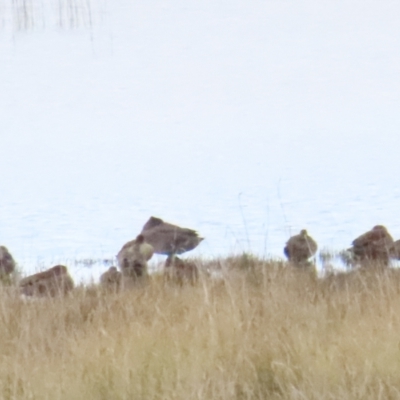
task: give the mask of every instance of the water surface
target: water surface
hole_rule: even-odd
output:
[[[204,1],[197,5],[181,1],[103,1],[23,3],[31,6],[25,14],[10,0],[0,0],[1,19],[0,42],[0,147],[0,242],[8,246],[25,271],[64,260],[69,263],[76,277],[100,274],[100,266],[87,270],[68,261],[78,258],[113,258],[124,242],[133,238],[151,214],[197,230],[207,239],[190,254],[211,257],[246,251],[263,256],[282,257],[282,247],[289,236],[306,227],[322,248],[337,250],[348,247],[354,237],[377,224],[386,224],[394,237],[400,237],[400,226],[397,216],[400,193],[398,182],[400,110],[400,47],[399,4],[395,2],[331,1]]]

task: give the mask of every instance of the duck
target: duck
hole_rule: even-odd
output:
[[[352,246],[349,250],[355,258],[362,262],[367,261],[377,261],[387,265],[389,261],[391,254],[393,251],[394,241],[392,237],[385,226],[381,225],[377,225],[352,241]]]
[[[165,263],[164,272],[164,277],[166,281],[173,281],[181,285],[182,285],[186,282],[193,284],[198,280],[199,274],[197,265],[193,262],[189,261],[185,261],[181,259],[178,256],[174,255],[172,256],[168,256]]]
[[[295,235],[289,238],[284,248],[284,253],[289,261],[293,262],[296,264],[306,263],[310,257],[314,256],[318,248],[316,241],[309,235],[306,229],[302,229],[298,235]]]
[[[111,266],[109,269],[100,276],[100,285],[103,287],[107,289],[112,288],[116,289],[120,286],[122,274],[117,269],[115,266]]]
[[[140,277],[144,277],[148,275],[147,268],[147,261],[149,261],[153,255],[154,251],[153,246],[150,244],[145,242],[145,237],[140,233],[135,239],[125,243],[117,254],[117,258],[119,269],[121,270],[122,276],[129,276],[135,279]]]
[[[71,291],[74,287],[74,282],[70,275],[66,266],[62,265],[57,265],[45,271],[31,275],[22,279],[19,284],[22,294],[26,296],[40,296],[38,297],[48,296],[53,297],[62,294],[64,295]]]
[[[0,275],[5,276],[7,276],[14,272],[16,264],[11,254],[7,248],[8,247],[6,247],[2,245],[0,247]]]
[[[188,228],[184,228],[170,223],[165,222],[160,218],[151,216],[143,227],[141,232],[146,242],[153,246],[155,253],[170,256],[183,253],[192,250],[197,247],[204,238],[199,236],[199,234],[194,230]]]

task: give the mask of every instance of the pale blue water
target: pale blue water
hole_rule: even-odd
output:
[[[217,256],[250,250],[261,256],[282,257],[282,249],[288,237],[306,227],[322,248],[337,250],[348,247],[353,238],[377,224],[385,224],[396,239],[400,237],[399,205],[400,85],[400,4],[389,0],[377,2],[348,1],[204,1],[197,5],[182,1],[131,1],[126,0],[77,2],[75,11],[62,6],[72,2],[44,2],[33,8],[33,16],[22,28],[11,0],[0,0],[0,244],[6,244],[26,271],[66,261],[76,277],[98,276],[102,268],[83,269],[72,262],[77,258],[112,258],[126,241],[134,238],[151,214],[197,230],[207,239],[190,255]]]

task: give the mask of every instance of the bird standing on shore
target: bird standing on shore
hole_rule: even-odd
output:
[[[143,227],[141,234],[144,238],[146,242],[152,245],[155,253],[167,255],[169,256],[177,254],[181,254],[187,251],[194,249],[204,238],[200,237],[196,231],[188,228],[184,228],[165,222],[161,219],[152,216]]]
[[[306,264],[309,258],[315,255],[318,247],[314,239],[308,235],[307,231],[304,229],[300,231],[300,234],[293,236],[288,240],[284,249],[284,253],[289,260],[290,261],[296,264]]]
[[[111,266],[109,269],[100,276],[100,283],[103,288],[108,289],[112,289],[117,290],[119,287],[121,283],[122,276],[121,272],[119,272],[115,266]]]
[[[199,274],[198,269],[195,263],[190,261],[184,261],[175,255],[173,256],[168,256],[168,257],[165,263],[164,273],[164,277],[166,281],[172,281],[182,285],[185,283],[195,284],[198,279]]]
[[[0,246],[0,275],[3,276],[7,276],[11,274],[15,269],[16,264],[11,254],[5,246]]]
[[[394,242],[386,227],[382,225],[375,225],[372,229],[353,240],[352,246],[349,250],[354,256],[355,259],[364,263],[367,262],[377,262],[388,265]]]
[[[142,277],[147,277],[148,274],[147,269],[147,263],[151,258],[154,252],[153,247],[151,244],[145,242],[145,237],[140,233],[135,240],[130,241],[123,245],[123,246],[117,255],[118,264],[123,277],[130,277],[134,279]]]

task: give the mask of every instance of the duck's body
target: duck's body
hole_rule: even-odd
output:
[[[386,227],[381,225],[377,225],[367,232],[354,239],[352,243],[352,247],[349,249],[356,259],[363,261],[373,261],[388,264],[391,252],[393,248],[394,242]]]
[[[16,264],[11,254],[5,246],[0,246],[0,275],[10,275],[15,269]]]
[[[290,261],[298,264],[307,262],[310,257],[314,256],[318,248],[316,241],[312,237],[308,235],[307,231],[304,229],[297,235],[293,236],[288,240],[284,249],[284,253],[288,259]]]
[[[57,265],[43,272],[37,273],[27,277],[21,280],[19,285],[21,290],[21,293],[27,296],[55,296],[61,294],[66,294],[74,288],[74,283],[68,272],[67,266]]]
[[[133,278],[137,278],[147,276],[147,261],[150,260],[154,252],[152,245],[148,243],[146,243],[143,235],[139,234],[136,239],[128,242],[123,246],[117,255],[118,264],[120,269],[123,276],[128,276]]]
[[[109,269],[100,276],[100,285],[106,289],[118,289],[119,287],[121,282],[122,276],[121,272],[119,272],[115,266],[111,266]]]
[[[196,231],[191,229],[179,227],[179,226],[164,222],[161,218],[151,217],[150,218],[143,227],[141,234],[144,236],[146,242],[152,245],[155,253],[167,255],[180,254],[193,249],[198,246],[198,245],[204,238],[200,237]]]
[[[195,263],[189,261],[185,261],[181,259],[176,256],[169,256],[166,261],[164,271],[164,276],[167,281],[173,281],[181,285],[185,283],[189,283],[194,284],[198,279],[198,269]]]

